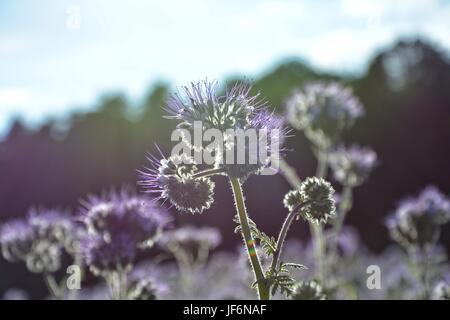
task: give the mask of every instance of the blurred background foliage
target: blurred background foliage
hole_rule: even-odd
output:
[[[402,41],[375,56],[363,76],[356,78],[340,75],[317,72],[297,58],[282,61],[260,76],[252,80],[255,91],[260,91],[276,112],[283,113],[285,99],[291,91],[309,81],[335,79],[351,85],[366,108],[366,116],[345,136],[345,140],[371,146],[379,155],[380,163],[367,182],[355,191],[354,207],[348,216],[348,223],[356,227],[367,246],[378,253],[389,244],[388,232],[383,225],[383,218],[392,211],[400,199],[410,194],[415,194],[427,185],[434,184],[448,195],[450,191],[450,64],[447,53],[422,40]],[[30,130],[17,118],[9,132],[0,143],[0,222],[15,217],[23,216],[29,207],[39,205],[72,209],[75,214],[81,198],[90,193],[99,193],[111,187],[125,185],[136,186],[137,170],[145,166],[147,152],[158,154],[155,143],[167,154],[171,152],[170,133],[174,129],[173,122],[164,119],[165,112],[162,107],[169,92],[175,90],[170,84],[161,82],[152,85],[144,102],[140,106],[131,105],[123,95],[116,93],[105,96],[94,112],[72,114],[66,121],[49,121],[38,129]],[[252,176],[245,185],[249,211],[253,219],[269,234],[276,235],[286,213],[281,200],[289,188],[282,176]],[[231,194],[225,179],[216,179],[216,200],[212,208],[201,216],[182,215],[172,210],[177,224],[211,225],[219,228],[224,236],[220,250],[234,250],[241,240],[233,231]],[[287,161],[296,168],[302,178],[313,175],[316,162],[302,133],[292,132],[296,134],[288,140]],[[29,275],[21,265],[9,264],[0,259],[0,270],[11,277],[0,277],[0,293],[11,285],[31,288],[40,283],[40,279]],[[305,223],[294,225],[290,236],[305,241],[310,237]],[[440,240],[450,249],[450,234],[448,224]],[[226,79],[218,79],[221,84],[229,84],[241,78],[237,76]]]

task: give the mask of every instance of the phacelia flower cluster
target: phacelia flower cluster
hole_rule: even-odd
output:
[[[182,93],[171,95],[168,100],[166,108],[170,114],[168,118],[179,121],[179,127],[184,128],[193,129],[195,121],[201,121],[204,129],[218,129],[222,131],[239,128],[243,129],[248,126],[254,113],[258,110],[264,107],[264,102],[260,99],[258,94],[253,96],[250,92],[252,87],[239,83],[226,91],[225,95],[218,94],[218,83],[205,80],[182,88]]]
[[[271,163],[278,160],[284,154],[285,150],[283,146],[287,135],[288,131],[283,118],[275,115],[264,108],[253,114],[247,129],[251,129],[255,134],[256,138],[252,139],[245,139],[244,143],[239,144],[239,138],[229,141],[225,146],[225,150],[220,154],[222,158],[219,157],[216,167],[223,168],[227,175],[231,177],[236,177],[244,181],[251,175],[260,173],[265,168],[270,167]],[[225,157],[230,150],[234,155],[235,163],[231,164],[227,163],[228,158]],[[239,154],[244,155],[245,159],[239,162]]]
[[[214,129],[219,132],[223,141],[208,147],[194,145],[190,142],[185,143],[188,149],[184,154],[176,155],[160,160],[150,155],[149,159],[151,166],[142,171],[140,184],[150,193],[157,193],[161,199],[167,200],[180,211],[198,214],[210,208],[214,200],[214,184],[210,178],[204,171],[215,170],[215,174],[225,174],[233,178],[239,178],[242,182],[252,174],[256,174],[277,160],[283,150],[282,146],[288,131],[282,118],[276,116],[268,111],[265,103],[261,101],[258,94],[252,95],[250,86],[240,83],[227,90],[225,95],[219,95],[217,88],[217,84],[204,81],[183,88],[184,93],[172,95],[167,105],[170,114],[169,118],[179,121],[178,127],[190,130],[195,130],[197,122],[201,123],[201,129]],[[206,164],[193,161],[198,157],[192,157],[192,153],[201,150],[213,154],[213,163],[206,168]],[[253,130],[250,134],[248,130]],[[203,171],[199,170],[201,166]]]
[[[282,118],[274,115],[268,111],[268,107],[258,94],[251,94],[252,87],[244,83],[237,83],[222,95],[218,92],[217,82],[202,81],[183,88],[184,94],[176,94],[171,96],[167,104],[167,109],[170,113],[169,118],[179,121],[178,128],[194,129],[196,123],[200,123],[202,130],[211,129],[217,130],[222,134],[223,145],[219,144],[212,148],[216,154],[216,167],[222,167],[229,176],[245,179],[250,175],[257,173],[263,168],[269,165],[273,156],[278,156],[287,133],[287,129]],[[247,133],[250,129],[256,134],[256,138],[239,145],[237,136],[239,130]],[[204,149],[203,145],[193,145],[191,141],[185,142],[194,149]],[[238,159],[238,154],[245,155],[242,163]],[[233,161],[225,157],[234,153]]]
[[[403,246],[408,249],[415,248],[425,249],[434,245],[439,238],[441,226],[450,220],[450,200],[435,187],[426,187],[417,198],[410,198],[405,200],[399,205],[394,214],[389,217],[386,223],[392,238]]]
[[[334,217],[336,211],[334,195],[334,190],[330,183],[321,178],[311,177],[304,180],[298,190],[293,190],[286,194],[283,202],[285,206],[289,211],[298,210],[298,214],[306,220],[316,224],[325,224],[329,218]]]
[[[67,213],[58,210],[42,209],[31,209],[25,219],[18,219],[5,223],[0,230],[0,243],[4,258],[9,261],[24,261],[27,267],[31,272],[40,273],[51,273],[60,269],[62,256],[65,251],[73,255],[77,234],[76,227]]]
[[[351,127],[356,119],[360,117],[365,113],[362,104],[354,95],[351,89],[335,82],[326,83],[324,82],[319,82],[306,85],[304,90],[295,91],[287,101],[287,117],[293,127],[299,130],[303,130],[308,138],[316,145],[322,148],[326,148],[332,145],[339,137],[342,131]]]
[[[334,174],[334,178],[344,186],[355,187],[361,185],[367,178],[377,163],[377,154],[372,150],[368,148],[363,148],[356,145],[353,145],[347,148],[343,146],[337,147],[329,156],[329,162]]]
[[[118,193],[112,192],[102,197],[90,197],[88,201],[84,203],[84,209],[81,218],[88,232],[81,242],[81,251],[87,263],[95,273],[99,273],[119,269],[125,269],[131,265],[139,249],[144,249],[151,246],[169,221],[168,215],[164,210],[145,198],[133,194],[127,191],[122,191]]]

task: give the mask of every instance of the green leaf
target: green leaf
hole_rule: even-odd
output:
[[[286,263],[282,262],[281,265],[283,267],[290,267],[290,268],[306,270],[309,268],[304,265],[295,263]]]
[[[274,237],[270,237],[263,232],[258,229],[255,222],[250,219],[249,220],[249,225],[252,236],[254,239],[259,241],[259,244],[265,253],[265,254],[269,256],[273,255],[276,249],[276,240]],[[235,216],[234,221],[239,225],[235,228],[235,232],[237,233],[241,232],[241,228],[239,220],[237,216]]]

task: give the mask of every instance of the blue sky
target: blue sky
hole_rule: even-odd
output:
[[[377,50],[391,44],[401,36],[408,37],[419,35],[425,36],[442,47],[450,49],[450,1],[446,0],[350,0],[320,1],[284,0],[213,1],[207,0],[122,1],[116,0],[0,0],[0,133],[6,129],[12,116],[19,115],[29,123],[35,124],[48,116],[61,117],[69,111],[92,108],[102,94],[119,90],[135,101],[142,97],[154,81],[161,79],[177,85],[207,77],[221,79],[228,75],[239,73],[251,77],[259,74],[281,59],[288,57],[301,57],[318,68],[340,72],[363,72],[367,61]]]

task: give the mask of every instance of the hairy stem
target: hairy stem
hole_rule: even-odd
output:
[[[293,221],[297,214],[298,206],[291,211],[290,211],[283,224],[277,240],[276,249],[274,253],[273,258],[271,265],[271,269],[274,270],[278,268],[278,265],[282,250],[287,234],[288,231]]]
[[[421,284],[422,288],[422,295],[424,300],[426,300],[430,299],[430,290],[428,280],[429,258],[429,248],[422,248],[424,249],[419,249],[417,250],[415,260],[416,258],[416,266],[418,275],[418,279]]]
[[[310,223],[310,227],[311,233],[313,239],[314,257],[316,268],[316,276],[322,285],[324,284],[325,274],[324,254],[325,248],[325,242],[323,233],[323,229],[321,225]]]
[[[63,296],[60,288],[55,278],[51,274],[47,273],[45,273],[44,276],[44,280],[48,289],[50,293],[53,298],[58,300],[63,299]]]
[[[120,269],[118,273],[118,277],[119,289],[118,288],[119,294],[119,300],[126,300],[127,298],[127,284],[128,280],[127,277],[127,273],[125,270],[121,269]]]
[[[255,242],[252,236],[247,213],[241,184],[238,178],[230,177],[230,181],[233,191],[236,209],[241,227],[242,233],[245,243],[247,251],[251,264],[254,274],[257,285],[259,298],[261,300],[266,300],[270,299],[270,291],[265,281],[266,280],[259,259],[255,245]]]

